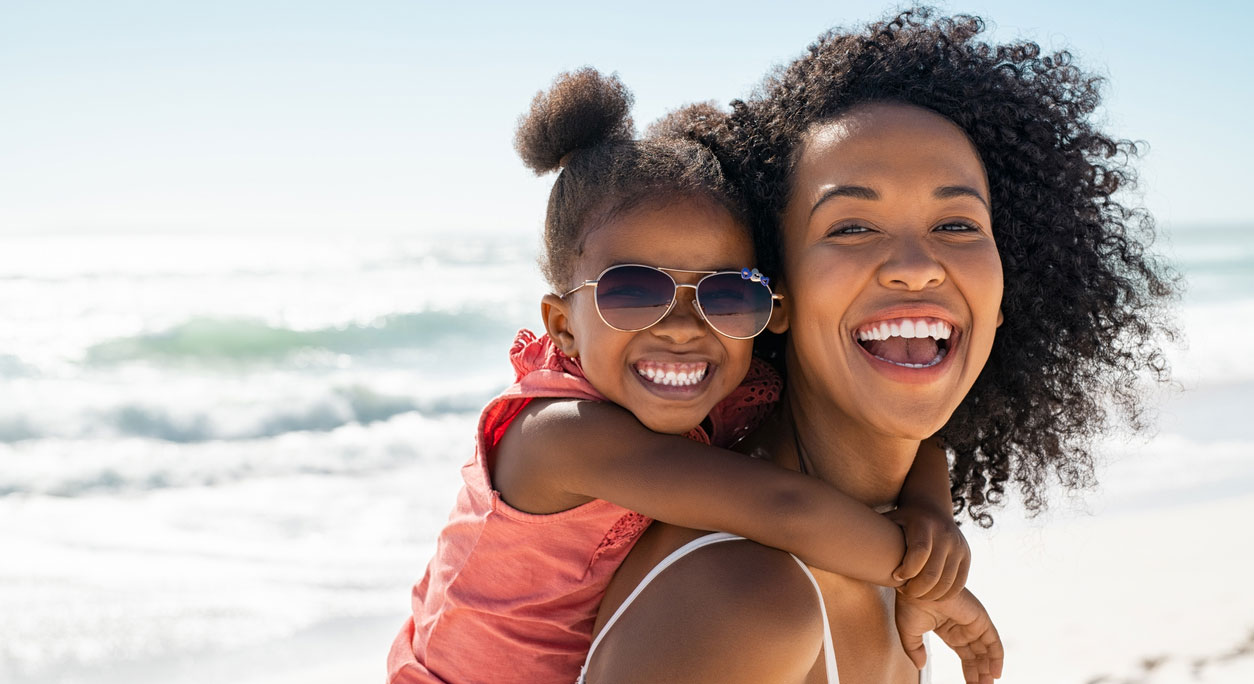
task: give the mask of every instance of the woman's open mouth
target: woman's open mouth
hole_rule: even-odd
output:
[[[917,318],[902,318],[876,321],[859,327],[854,333],[857,343],[871,355],[877,359],[903,368],[922,369],[939,365],[946,357],[950,347],[950,338],[953,333],[952,325],[938,318],[921,317]]]

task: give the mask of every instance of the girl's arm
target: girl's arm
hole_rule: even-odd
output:
[[[946,454],[936,437],[922,442],[914,462],[900,490],[898,506],[925,509],[952,520],[953,502],[950,489],[950,476]]]
[[[594,499],[603,499],[658,520],[695,529],[727,531],[792,553],[814,567],[888,587],[902,584],[891,576],[906,552],[903,534],[896,524],[822,481],[730,451],[697,443],[681,436],[656,434],[643,426],[626,409],[607,403],[562,400],[531,402],[512,423],[492,454],[493,485],[511,506],[532,513],[554,513]]]
[[[970,565],[970,550],[954,519],[947,458],[944,450],[936,439],[922,441],[915,460],[900,491],[897,509],[889,513],[888,517],[903,527],[907,544],[906,554],[894,576],[901,579],[912,578],[900,589],[905,596],[927,600],[953,599],[964,588]]]

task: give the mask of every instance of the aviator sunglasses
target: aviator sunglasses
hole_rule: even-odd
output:
[[[665,318],[675,306],[679,288],[691,288],[695,291],[693,305],[699,314],[713,330],[731,339],[749,339],[761,333],[769,321],[775,301],[784,297],[769,290],[769,278],[754,269],[745,268],[740,271],[703,271],[663,268],[634,264],[609,266],[595,280],[590,280],[564,294],[564,298],[585,287],[595,287],[595,303],[599,316],[610,327],[621,332],[638,332],[653,326]],[[671,272],[704,275],[696,284],[676,283]]]

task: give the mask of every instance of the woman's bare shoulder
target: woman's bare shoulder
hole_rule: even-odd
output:
[[[590,664],[589,681],[595,684],[611,684],[622,681],[733,682],[802,682],[820,655],[822,644],[822,619],[815,589],[797,562],[786,553],[745,540],[718,543],[694,551],[663,571],[640,595],[602,640]]]

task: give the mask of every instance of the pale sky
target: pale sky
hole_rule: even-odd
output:
[[[606,8],[586,2],[435,3],[392,0],[318,1],[0,0],[0,233],[57,230],[284,230],[535,231],[541,223],[551,176],[537,179],[521,165],[512,149],[513,129],[532,97],[559,72],[587,65],[618,74],[636,96],[639,127],[685,102],[745,96],[769,69],[800,54],[811,40],[831,26],[858,26],[894,7],[883,2],[633,2]],[[1248,36],[1254,13],[1245,2],[1215,2],[1202,11],[1176,3],[1061,0],[1010,5],[996,2],[950,3],[947,9],[983,15],[1001,39],[1028,37],[1048,48],[1070,47],[1083,67],[1109,76],[1104,120],[1115,134],[1151,143],[1142,167],[1144,200],[1165,225],[1254,221],[1248,198],[1254,147],[1247,125],[1254,107],[1254,41]]]

